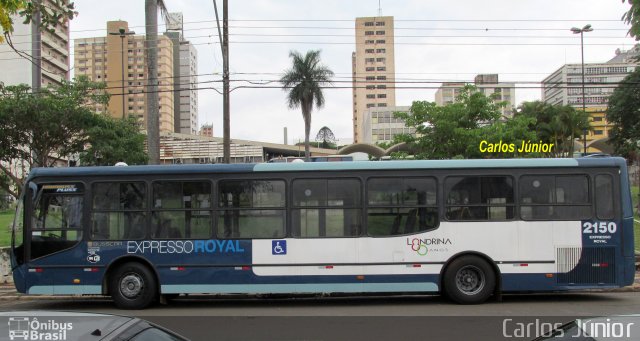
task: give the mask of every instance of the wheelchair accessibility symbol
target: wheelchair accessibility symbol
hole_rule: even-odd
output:
[[[272,255],[286,255],[287,251],[287,247],[286,240],[272,240]]]

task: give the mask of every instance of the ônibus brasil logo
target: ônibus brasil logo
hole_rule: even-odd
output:
[[[9,329],[9,340],[25,340],[34,341],[47,340],[62,341],[67,340],[67,332],[73,329],[73,326],[71,322],[60,322],[50,319],[44,321],[40,321],[35,317],[31,318],[27,317],[10,317],[8,321]]]
[[[416,238],[407,238],[406,241],[407,245],[411,247],[411,249],[421,256],[425,256],[429,251],[428,246],[433,245],[443,245],[452,244],[450,238],[422,238],[424,239]]]

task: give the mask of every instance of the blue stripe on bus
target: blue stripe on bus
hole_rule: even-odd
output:
[[[100,285],[38,285],[36,286],[31,286],[28,290],[27,294],[46,295],[66,295],[83,294],[102,295],[102,289]]]
[[[366,161],[342,162],[283,163],[271,163],[255,164],[254,171],[260,172],[297,171],[309,170],[378,170],[391,169],[395,170],[406,169],[440,169],[457,168],[461,169],[480,168],[529,168],[552,167],[575,167],[579,165],[577,159],[565,158],[559,158],[555,159],[478,159],[456,160],[423,160],[370,162]]]
[[[413,283],[341,283],[285,284],[198,284],[185,285],[183,284],[169,285],[161,285],[162,293],[270,293],[323,293],[327,292],[346,293],[377,292],[438,292],[438,284],[426,282],[415,282]]]

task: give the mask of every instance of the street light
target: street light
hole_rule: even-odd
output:
[[[580,34],[581,42],[581,59],[582,81],[582,101],[583,111],[586,115],[585,85],[584,59],[584,55],[583,32],[590,32],[594,30],[589,23],[582,28],[578,28],[574,27],[570,30],[575,34]],[[586,143],[587,135],[587,129],[583,129],[583,155],[586,155],[587,151],[587,141]]]
[[[125,88],[124,83],[125,85],[124,76],[125,72],[124,71],[124,38],[127,36],[136,34],[132,31],[127,32],[124,28],[120,27],[118,32],[109,32],[108,35],[115,35],[120,36],[121,40],[121,68],[122,80],[121,84],[122,90],[121,89],[122,95],[122,118],[125,119],[125,94],[124,92]]]

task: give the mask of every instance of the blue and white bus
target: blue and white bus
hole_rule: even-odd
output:
[[[57,168],[34,169],[28,177],[15,221],[12,248],[13,274],[18,292],[30,294],[109,294],[119,308],[142,309],[162,297],[201,293],[353,293],[378,292],[443,293],[457,303],[474,304],[507,292],[536,292],[619,287],[632,284],[635,272],[631,194],[625,159],[605,157],[601,158],[298,163]]]

